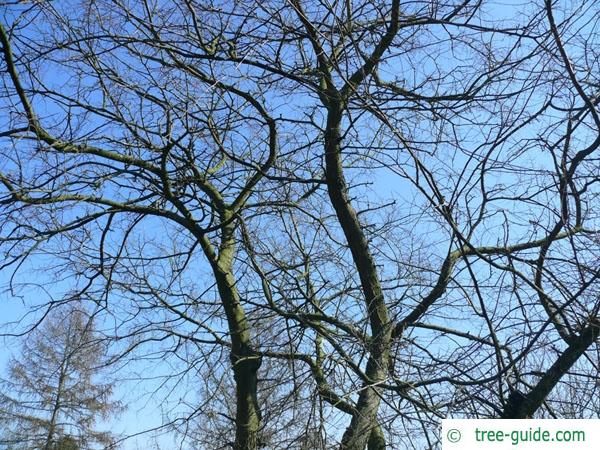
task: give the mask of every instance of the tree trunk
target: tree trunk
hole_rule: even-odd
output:
[[[341,449],[346,450],[364,450],[373,431],[379,428],[376,417],[380,402],[380,393],[377,384],[385,380],[389,363],[389,354],[392,335],[392,328],[374,260],[369,248],[367,240],[357,215],[350,201],[343,171],[341,156],[341,138],[342,102],[332,100],[328,109],[328,117],[325,144],[326,177],[328,193],[345,236],[360,278],[362,290],[367,308],[372,338],[369,349],[370,353],[365,374],[369,380],[361,391],[351,423],[343,435]],[[374,442],[379,441],[374,434]]]
[[[235,450],[256,450],[258,446],[258,436],[261,424],[261,415],[257,397],[257,374],[262,362],[261,357],[252,347],[249,326],[236,285],[236,280],[232,274],[233,258],[235,250],[235,242],[233,238],[233,228],[227,226],[224,230],[218,256],[214,253],[214,249],[206,239],[202,241],[203,248],[211,264],[224,310],[226,315],[232,346],[230,355],[236,388]]]
[[[372,429],[371,434],[370,432],[367,448],[369,450],[386,450],[386,446],[385,437],[382,430],[380,425],[376,425],[376,427]]]
[[[597,340],[600,333],[600,323],[597,319],[590,322],[575,338],[571,338],[568,346],[544,375],[527,395],[520,394],[516,395],[511,395],[501,417],[505,419],[519,419],[531,417],[542,405],[547,396],[560,380],[591,345]]]
[[[66,374],[66,366],[68,363],[68,361],[63,361],[61,365],[58,382],[57,390],[50,421],[46,441],[44,446],[44,450],[52,450],[52,443],[54,439],[56,428],[56,424],[60,410],[61,404],[61,400]],[[65,356],[67,359],[68,360],[68,356]]]

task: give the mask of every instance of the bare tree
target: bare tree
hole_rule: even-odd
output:
[[[122,365],[133,359],[171,361],[176,370],[164,376],[173,386],[189,382],[195,398],[176,400],[168,423],[200,446],[219,448],[337,448],[357,450],[404,446],[415,436],[434,447],[437,419],[450,415],[482,417],[597,416],[598,364],[598,218],[596,210],[600,137],[597,20],[594,3],[541,1],[502,10],[486,1],[211,2],[187,0],[172,2],[98,0],[14,6],[0,35],[5,67],[3,101],[11,113],[3,122],[3,249],[12,277],[44,255],[52,255],[55,271],[68,274],[72,289],[64,299],[87,298],[97,301],[116,324],[113,338]],[[573,390],[585,392],[579,406],[567,400]]]

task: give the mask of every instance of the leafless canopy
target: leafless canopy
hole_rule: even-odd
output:
[[[436,446],[438,421],[444,417],[599,417],[598,364],[600,250],[598,204],[600,125],[600,9],[593,0],[494,3],[486,0],[235,1],[85,0],[23,3],[6,6],[0,32],[2,46],[0,244],[13,293],[37,269],[52,301],[27,303],[40,314],[63,302],[94,302],[102,312],[105,338],[112,346],[116,366],[157,364],[165,378],[160,394],[171,407],[164,426],[179,433],[181,445],[189,448],[373,450]]]

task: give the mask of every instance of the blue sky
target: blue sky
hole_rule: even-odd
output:
[[[129,405],[127,412],[101,425],[112,429],[116,433],[130,434],[159,425],[162,419],[160,411],[178,407],[168,403],[162,403],[161,394],[154,397],[150,394],[161,382],[160,377],[153,381],[146,380],[142,383],[137,378],[137,374],[159,376],[161,371],[170,369],[167,363],[138,361],[129,363],[127,372],[131,374],[131,380],[116,384],[115,398]],[[0,286],[5,288],[0,292],[0,304],[2,308],[2,322],[11,322],[19,319],[34,304],[43,304],[50,300],[63,298],[72,288],[71,281],[57,279],[49,272],[44,272],[44,267],[51,264],[50,256],[34,256],[20,271],[18,282],[28,285],[25,289],[19,289],[19,297],[13,296],[7,286],[10,281],[10,271],[0,272]],[[395,199],[401,206],[413,200],[417,192],[410,184],[394,174],[384,169],[375,171],[376,175],[368,180],[373,184],[361,191],[362,200],[368,199],[375,202],[384,202]],[[528,5],[526,1],[504,1],[488,7],[488,15],[497,19],[500,15],[510,19],[514,13],[513,6]],[[130,450],[150,448],[152,440],[149,436],[141,436],[124,442],[123,450]],[[0,354],[0,364],[4,367],[10,354],[18,351],[18,339],[5,337],[4,342],[5,349]],[[423,240],[430,239],[434,231],[439,230],[439,223],[422,221],[419,225],[419,233]],[[466,155],[453,155],[452,149],[444,149],[447,153],[447,163],[459,166],[466,163]],[[171,397],[176,405],[178,399],[193,396],[183,384],[175,387]],[[390,65],[383,71],[390,76],[403,76],[403,65]],[[161,230],[150,225],[141,231],[147,236],[153,236],[156,240],[160,240]],[[483,243],[495,243],[501,236],[490,234],[483,232],[478,238]],[[464,137],[465,141],[472,140],[475,146],[479,138],[477,129],[471,129]],[[159,442],[160,448],[172,448],[173,444],[170,436],[163,436]],[[492,182],[499,183],[513,183],[518,180],[504,179],[500,173]],[[521,230],[518,225],[510,240],[518,238]],[[534,162],[542,166],[549,161],[539,157]],[[455,180],[449,178],[446,182],[450,192]],[[442,239],[437,249],[443,254],[445,241]],[[451,63],[443,61],[436,61],[443,67]],[[31,322],[31,317],[27,317],[23,323],[24,326]],[[357,181],[362,178],[358,169],[355,174]],[[502,223],[503,218],[499,214],[496,224]],[[534,135],[537,129],[533,128],[526,132]],[[17,328],[4,328],[8,332],[14,332]],[[48,74],[57,77],[56,81],[60,82],[60,75]],[[111,323],[107,320],[103,325],[108,327]],[[426,133],[428,129],[421,129],[420,133]],[[524,166],[530,161],[521,161]],[[398,155],[390,153],[390,158]],[[284,113],[286,107],[280,106]],[[427,55],[421,55],[425,61]],[[290,100],[293,96],[282,101]]]

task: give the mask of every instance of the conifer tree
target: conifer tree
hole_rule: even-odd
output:
[[[96,431],[95,427],[97,420],[118,409],[117,403],[110,401],[113,385],[99,381],[106,356],[105,347],[98,338],[93,316],[78,307],[70,307],[50,313],[45,320],[23,343],[20,354],[9,361],[7,379],[3,380],[0,396],[0,448],[15,450],[40,450],[112,448],[113,437],[107,432]]]

